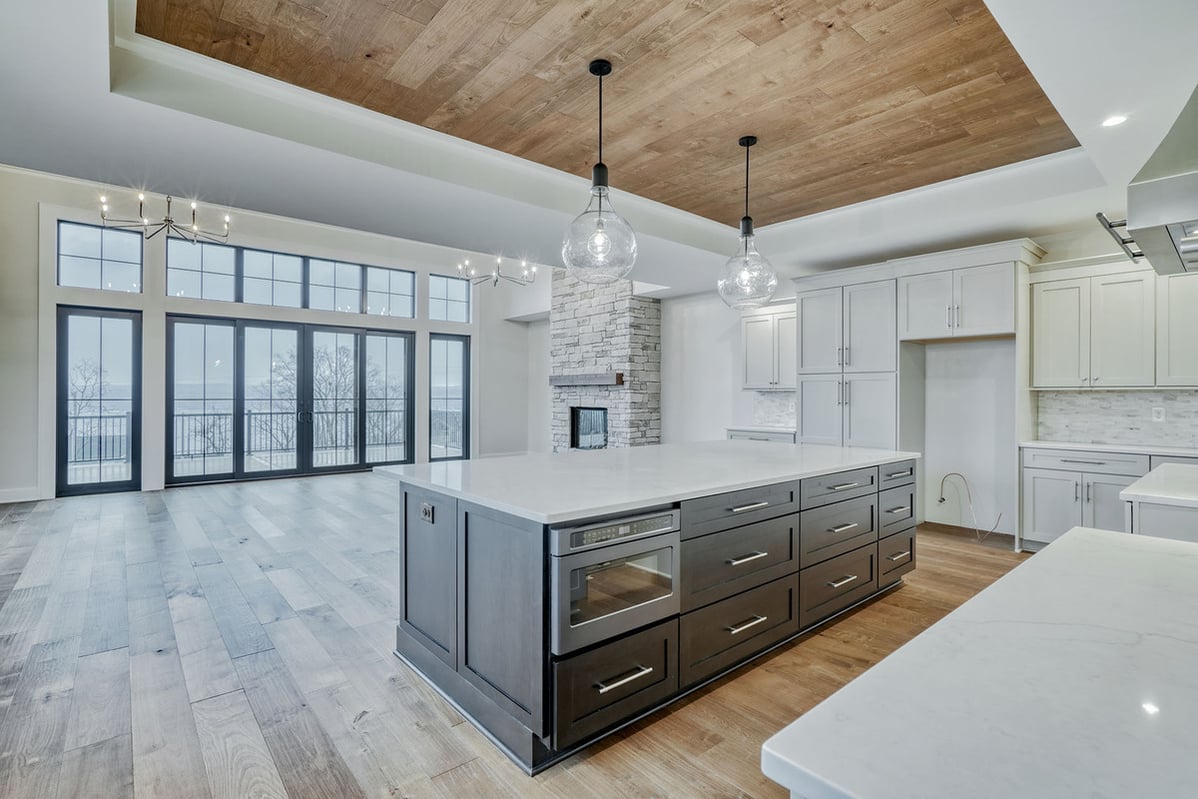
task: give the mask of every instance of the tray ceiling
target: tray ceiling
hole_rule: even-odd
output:
[[[788,220],[1075,147],[1077,142],[980,0],[825,0],[717,2],[710,0],[204,0],[137,0],[137,32],[314,91],[571,173],[587,176],[596,156],[596,80],[586,72],[590,58],[607,57],[616,69],[605,82],[605,153],[613,186],[730,225],[741,216],[743,156],[736,139],[751,132],[761,140],[753,150],[753,216],[759,225]]]

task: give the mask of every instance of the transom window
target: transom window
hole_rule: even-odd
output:
[[[210,243],[196,243],[176,238],[169,238],[167,244],[167,292],[169,296],[200,298],[210,300],[235,301],[236,267],[236,248]]]
[[[57,265],[58,285],[132,293],[140,293],[142,289],[142,246],[143,238],[142,233],[60,221],[58,225],[58,256]]]
[[[429,319],[435,321],[444,321],[466,323],[470,322],[470,284],[468,280],[438,275],[429,275]]]
[[[244,249],[243,254],[243,302],[297,308],[303,307],[303,257],[256,250]]]
[[[314,259],[309,259],[309,308],[313,309],[357,313],[361,313],[362,295],[362,269],[361,265]]]
[[[413,272],[402,270],[374,267],[366,267],[367,279],[366,314],[408,318],[415,318],[415,276]]]

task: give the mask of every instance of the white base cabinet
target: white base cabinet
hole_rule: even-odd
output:
[[[882,373],[799,375],[797,396],[798,418],[797,442],[801,444],[812,444],[893,449],[897,446],[897,384],[895,372]]]
[[[1132,532],[1126,528],[1124,504],[1118,494],[1149,471],[1150,462],[1147,456],[1138,454],[1025,448],[1023,452],[1021,538],[1025,541],[1048,543],[1077,525],[1120,532]]]

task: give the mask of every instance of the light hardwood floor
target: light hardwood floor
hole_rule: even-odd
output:
[[[780,797],[786,794],[759,772],[759,747],[764,740],[1017,564],[1023,557],[942,532],[920,531],[918,569],[900,589],[533,778],[528,778],[393,656],[398,534],[394,484],[386,478],[360,474],[187,488],[0,506],[0,797],[23,797],[357,797]]]

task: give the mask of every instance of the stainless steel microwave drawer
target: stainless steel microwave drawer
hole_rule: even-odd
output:
[[[860,469],[846,471],[804,479],[800,483],[800,505],[803,510],[876,492],[878,488],[878,467],[867,467]]]
[[[789,515],[687,540],[682,546],[680,583],[682,592],[681,607],[684,612],[709,604],[794,572],[798,570],[798,514]]]
[[[895,582],[903,575],[913,570],[916,562],[916,532],[914,528],[881,539],[878,544],[879,586],[883,587]]]
[[[555,702],[554,749],[561,749],[589,737],[669,698],[678,691],[678,619],[672,618],[667,621],[553,663]]]
[[[793,574],[684,615],[680,619],[680,681],[683,688],[699,682],[798,632],[798,579]]]
[[[916,482],[916,460],[908,460],[879,466],[879,489],[883,490]]]
[[[788,481],[780,483],[756,487],[683,501],[680,505],[681,513],[682,539],[686,539],[791,513],[798,511],[798,481]]]
[[[870,495],[800,512],[800,525],[799,565],[802,569],[876,541],[878,536],[878,509],[876,496]]]
[[[800,598],[800,628],[807,628],[871,595],[878,589],[877,566],[878,545],[874,543],[799,572]]]

